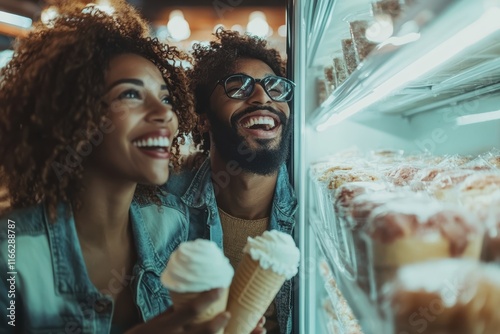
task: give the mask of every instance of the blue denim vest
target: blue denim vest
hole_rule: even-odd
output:
[[[98,291],[89,279],[72,216],[65,205],[58,206],[58,217],[56,222],[51,223],[44,206],[38,205],[31,208],[16,211],[0,219],[0,247],[1,251],[0,264],[0,306],[3,316],[0,326],[0,333],[110,333],[113,310],[113,300],[108,296]],[[138,255],[132,276],[126,276],[121,272],[112,273],[116,280],[110,280],[109,289],[121,285],[131,285],[135,302],[143,320],[149,320],[167,309],[171,303],[167,290],[161,285],[160,276],[172,252],[188,235],[187,209],[175,196],[165,194],[162,198],[162,205],[158,206],[140,198],[135,198],[130,209],[130,216],[135,244]],[[15,265],[10,269],[7,254],[9,241],[7,226],[8,219],[15,222]],[[4,315],[12,300],[15,300],[15,327],[8,325],[9,318]],[[15,287],[15,299],[9,297],[8,293]],[[15,277],[15,284],[11,285],[7,278]],[[17,274],[6,274],[13,271]]]
[[[210,160],[206,159],[198,171],[183,171],[171,174],[169,180],[165,186],[166,191],[180,197],[189,208],[190,218],[189,239],[203,238],[211,240],[217,243],[223,249],[222,228],[215,196],[216,187],[224,186],[225,178],[224,172],[215,175],[216,183],[214,187],[210,165]],[[292,234],[294,225],[294,217],[297,207],[297,200],[288,178],[288,174],[285,164],[279,170],[270,219],[269,228]],[[292,280],[287,280],[276,296],[277,315],[281,333],[286,334],[291,333],[292,327]]]

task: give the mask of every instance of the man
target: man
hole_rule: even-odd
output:
[[[200,115],[201,121],[198,134],[194,134],[195,144],[202,143],[202,152],[209,152],[209,156],[197,171],[187,171],[172,175],[165,189],[179,196],[190,209],[190,238],[208,238],[223,248],[232,265],[236,268],[243,255],[242,251],[248,237],[260,235],[266,230],[275,229],[292,234],[297,201],[290,184],[285,162],[288,154],[292,126],[290,110],[288,104],[293,95],[294,84],[285,78],[284,64],[276,50],[268,48],[265,41],[229,31],[219,30],[216,34],[217,39],[208,46],[196,45],[192,54],[196,62],[190,74],[196,101],[196,110]],[[268,333],[290,333],[292,325],[291,316],[292,294],[291,281],[287,281],[279,292],[273,304],[266,313]]]

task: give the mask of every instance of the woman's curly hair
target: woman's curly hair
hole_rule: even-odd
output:
[[[209,45],[197,44],[193,46],[192,56],[195,64],[189,71],[189,75],[192,89],[195,95],[195,111],[199,114],[205,114],[208,110],[210,95],[217,81],[233,72],[237,60],[244,58],[257,59],[262,61],[268,65],[277,76],[286,76],[285,64],[278,51],[267,46],[267,41],[259,38],[248,35],[242,35],[237,32],[219,28],[215,34],[216,40],[211,41]],[[202,134],[195,128],[193,136],[194,145],[199,146],[203,153],[207,154],[210,146],[208,134]]]
[[[102,126],[108,112],[101,100],[104,92],[105,74],[111,59],[119,54],[132,53],[142,56],[155,64],[162,73],[172,97],[173,108],[179,118],[179,132],[173,143],[173,163],[176,168],[180,165],[179,144],[183,144],[184,136],[191,132],[197,121],[197,115],[193,112],[194,103],[185,72],[180,65],[181,61],[190,59],[187,55],[148,36],[148,27],[137,11],[122,0],[113,2],[115,12],[111,15],[93,5],[87,5],[74,1],[62,1],[59,6],[59,16],[46,25],[38,23],[26,37],[18,40],[13,58],[0,73],[0,184],[8,188],[11,209],[21,208],[44,202],[54,218],[57,203],[63,201],[78,206],[77,192],[83,186],[81,182],[85,157],[82,153],[80,163],[70,168],[64,164],[68,149],[75,151],[90,144],[91,135]]]

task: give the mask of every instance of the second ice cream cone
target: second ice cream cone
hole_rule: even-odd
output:
[[[226,334],[248,334],[253,331],[285,281],[297,274],[300,254],[291,236],[279,231],[273,230],[264,232],[262,236],[254,238],[249,237],[243,251],[244,255],[236,271],[230,287],[227,310],[232,314],[225,331]]]
[[[254,329],[261,318],[283,284],[285,280],[285,276],[276,273],[270,269],[265,269],[260,266],[259,262],[254,260],[246,253],[237,270],[230,288],[230,295],[227,309],[231,314],[231,319],[225,331],[226,334],[248,334]]]

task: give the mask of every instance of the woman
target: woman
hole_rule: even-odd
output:
[[[164,312],[170,304],[167,291],[160,284],[159,276],[172,252],[187,236],[186,210],[175,197],[158,193],[157,185],[165,183],[169,175],[169,164],[179,165],[179,137],[191,131],[196,118],[192,110],[193,104],[184,73],[178,65],[186,57],[178,51],[146,36],[147,26],[132,8],[123,3],[116,3],[112,11],[92,5],[85,7],[72,1],[60,8],[58,17],[45,25],[39,23],[28,36],[17,43],[15,56],[0,74],[0,176],[9,193],[10,211],[3,214],[0,236],[2,281],[0,285],[0,307],[7,312],[7,324],[2,320],[0,327],[8,331],[24,333],[98,333],[121,332],[131,328],[131,333],[160,333],[159,328],[168,333],[212,333],[225,325],[229,315],[223,313],[210,322],[195,326],[188,326],[194,317],[217,296],[218,291],[207,292],[187,308]],[[150,323],[140,324],[154,318]]]

